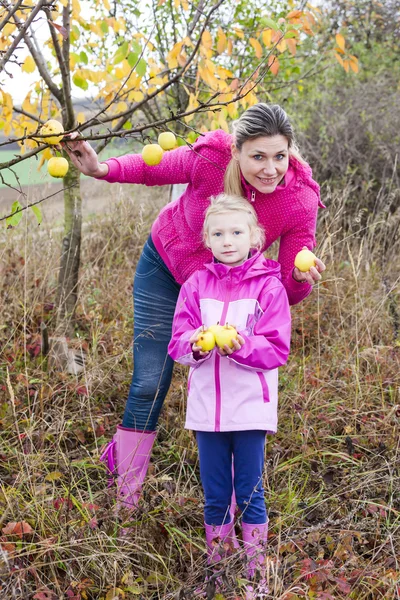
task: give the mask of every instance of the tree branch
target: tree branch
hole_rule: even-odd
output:
[[[18,0],[14,5],[13,7],[6,9],[8,11],[6,15],[2,21],[0,23],[0,32],[4,27],[5,25],[9,23],[11,18],[15,12],[19,9],[24,0]]]
[[[0,61],[0,73],[4,68],[4,67],[10,58],[17,47],[19,43],[26,35],[29,27],[35,17],[38,13],[43,7],[47,0],[39,0],[37,5],[33,9],[30,15],[27,19],[23,24],[21,22],[15,14],[14,19],[19,29],[19,34],[15,38],[11,45],[4,55]]]

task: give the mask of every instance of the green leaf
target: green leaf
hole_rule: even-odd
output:
[[[285,32],[284,39],[288,39],[298,37],[298,36],[295,32],[291,31],[290,31],[286,33]]]
[[[132,51],[138,54],[141,54],[142,50],[142,48],[140,44],[137,40],[132,40],[131,45],[131,47]]]
[[[31,207],[32,211],[34,214],[37,220],[38,225],[40,225],[42,221],[42,214],[40,209],[39,206],[35,205]]]
[[[136,71],[139,76],[144,76],[144,75],[146,71],[147,65],[146,61],[142,58],[139,62],[136,68]]]
[[[70,38],[71,42],[74,42],[78,40],[80,36],[80,32],[79,28],[75,25],[73,25],[73,27],[71,29]]]
[[[109,28],[107,23],[106,21],[102,21],[100,27],[103,33],[108,33]]]
[[[274,30],[277,31],[279,30],[279,27],[277,23],[273,20],[269,18],[263,18],[262,21],[263,26],[268,27],[269,27]]]
[[[11,209],[11,213],[15,213],[16,214],[11,214],[6,220],[6,224],[8,228],[17,226],[19,223],[22,217],[22,205],[18,202],[20,201],[15,201],[12,205]]]
[[[117,64],[121,62],[125,59],[128,53],[129,49],[129,44],[126,40],[117,50],[113,58],[113,64]]]
[[[123,126],[122,128],[126,130],[128,130],[132,128],[132,123],[129,121],[127,121]]]
[[[83,51],[81,51],[79,57],[80,62],[84,63],[86,66],[88,63],[88,58],[87,54]]]
[[[134,52],[130,52],[127,57],[127,61],[130,67],[133,68],[135,65],[138,59],[138,53]]]
[[[89,87],[88,84],[87,80],[75,74],[73,77],[73,83],[78,87],[86,91],[88,88]]]

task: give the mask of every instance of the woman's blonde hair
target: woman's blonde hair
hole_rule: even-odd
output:
[[[246,141],[266,136],[271,137],[277,135],[283,135],[288,141],[289,156],[293,157],[302,164],[306,164],[300,153],[296,143],[292,126],[286,113],[279,105],[275,104],[258,103],[252,106],[245,111],[239,119],[233,122],[233,141],[236,148],[240,152],[243,145]],[[241,180],[241,172],[239,164],[237,160],[232,158],[227,167],[224,178],[224,189],[225,193],[241,196],[243,192]]]
[[[251,235],[252,247],[262,251],[265,243],[265,233],[258,221],[257,215],[253,207],[248,200],[239,195],[223,193],[210,198],[210,205],[206,212],[203,227],[203,237],[204,243],[206,243],[209,224],[209,216],[234,211],[238,211],[246,214],[248,224],[250,228]]]

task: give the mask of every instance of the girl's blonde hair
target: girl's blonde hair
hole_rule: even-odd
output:
[[[206,212],[203,227],[203,240],[206,244],[209,224],[209,216],[234,211],[245,213],[251,234],[252,247],[262,252],[265,242],[265,233],[258,221],[257,215],[253,207],[248,200],[239,195],[223,193],[210,198],[210,205]]]
[[[239,152],[246,141],[262,137],[271,137],[277,135],[283,135],[288,141],[289,156],[293,157],[302,164],[306,162],[302,157],[296,143],[292,126],[286,113],[279,105],[275,104],[258,103],[252,106],[245,111],[239,119],[233,122],[233,142]],[[227,167],[224,178],[224,189],[225,193],[241,196],[243,192],[241,180],[241,172],[239,164],[237,160],[232,158]]]

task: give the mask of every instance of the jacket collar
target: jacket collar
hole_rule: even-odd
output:
[[[252,250],[249,258],[240,265],[232,267],[228,265],[218,262],[214,259],[210,262],[205,264],[205,268],[215,275],[219,279],[224,279],[229,273],[235,280],[244,280],[261,275],[275,276],[281,279],[281,265],[276,261],[271,259],[267,259],[258,251]]]
[[[290,187],[296,178],[295,171],[293,167],[290,164],[282,182],[281,182],[271,194],[263,194],[256,189],[255,187],[248,183],[241,173],[241,182],[247,198],[248,199],[253,202],[257,199],[261,199],[265,200],[272,197],[276,192],[284,191]]]

